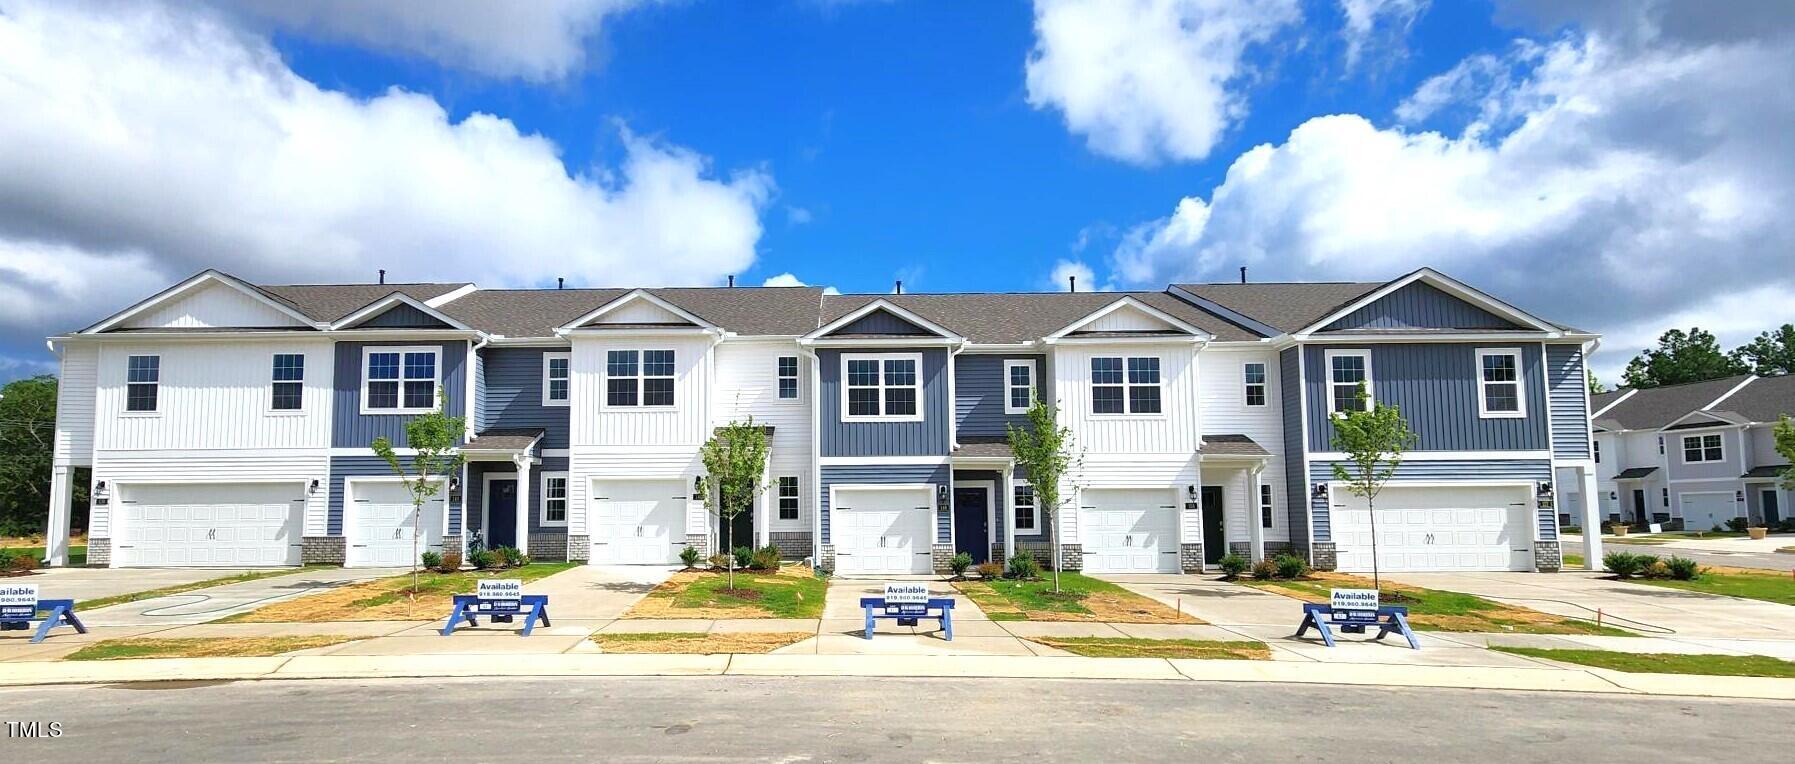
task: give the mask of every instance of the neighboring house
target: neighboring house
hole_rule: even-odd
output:
[[[468,420],[465,467],[423,511],[424,549],[517,546],[537,557],[609,564],[671,564],[684,546],[719,552],[725,531],[701,500],[699,447],[723,425],[751,421],[771,435],[766,489],[729,529],[729,545],[768,546],[849,575],[941,571],[956,552],[999,563],[1020,552],[1047,557],[1057,533],[1067,568],[1109,573],[1200,571],[1231,551],[1255,558],[1291,551],[1325,568],[1368,568],[1368,517],[1332,478],[1328,420],[1363,379],[1376,402],[1399,404],[1422,439],[1379,502],[1385,569],[1556,569],[1559,555],[1553,497],[1594,492],[1582,358],[1596,338],[1534,317],[1428,269],[1382,284],[1183,284],[1158,292],[835,296],[811,287],[480,290],[469,284],[256,286],[211,270],[52,344],[63,360],[50,557],[65,549],[71,469],[93,467],[90,562],[117,565],[403,565],[411,559],[415,516],[407,494],[368,443],[385,435],[402,451],[404,422],[440,403]],[[1035,399],[1053,401],[1079,455],[1058,507],[1040,506],[1005,437]]]
[[[1592,401],[1602,518],[1632,524],[1660,523],[1698,531],[1721,527],[1734,518],[1748,518],[1752,524],[1774,525],[1790,517],[1791,492],[1781,487],[1776,478],[1790,465],[1774,448],[1773,427],[1781,416],[1795,415],[1795,376],[1762,377],[1738,375],[1718,380],[1637,390],[1625,389],[1595,396]]]

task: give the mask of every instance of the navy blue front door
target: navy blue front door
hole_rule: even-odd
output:
[[[509,547],[516,545],[516,514],[517,508],[516,497],[517,483],[515,479],[493,480],[488,483],[488,493],[486,503],[488,526],[484,532],[487,548]]]
[[[954,521],[955,551],[970,554],[975,564],[988,562],[990,553],[987,493],[984,488],[956,488],[954,492]]]
[[[1774,490],[1763,490],[1761,494],[1764,525],[1772,526],[1780,522],[1781,518],[1779,503],[1779,494]]]

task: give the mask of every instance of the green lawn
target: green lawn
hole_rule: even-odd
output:
[[[83,545],[71,545],[69,549],[69,566],[85,566],[87,546]],[[45,547],[9,547],[15,550],[30,554],[41,561],[45,553]]]
[[[1520,655],[1632,673],[1656,673],[1795,678],[1795,663],[1765,656],[1693,655],[1654,653],[1639,654],[1611,651],[1575,649],[1547,649],[1519,647],[1491,646],[1492,650]]]
[[[416,593],[412,593],[412,577],[409,573],[330,589],[316,594],[276,602],[255,610],[226,617],[216,622],[312,622],[433,619],[445,617],[451,606],[453,594],[473,594],[480,579],[517,579],[526,583],[570,569],[579,563],[534,563],[518,568],[495,570],[467,570],[450,573],[419,572]]]
[[[281,569],[260,570],[147,590],[82,601],[76,603],[78,609],[83,611],[197,590],[210,587],[301,573],[305,568],[298,569],[284,568]]]
[[[735,591],[728,589],[729,579],[725,574],[709,573],[696,577],[673,595],[671,604],[674,609],[737,608],[757,608],[767,612],[765,617],[801,619],[821,618],[824,607],[828,582],[813,575],[782,575],[775,573],[756,573],[737,571],[734,576]]]
[[[1788,573],[1767,570],[1760,572],[1728,567],[1723,572],[1705,568],[1700,578],[1692,580],[1644,579],[1629,579],[1633,582],[1673,589],[1753,599],[1795,606],[1795,577]]]
[[[1199,659],[1270,660],[1270,650],[1264,643],[1256,641],[1222,641],[1183,639],[1149,639],[1093,637],[1034,637],[1031,641],[1087,657],[1138,657]]]
[[[1197,619],[1112,583],[1072,572],[1062,572],[1059,577],[1059,591],[1055,592],[1052,572],[1047,572],[1039,580],[1023,581],[1005,579],[957,582],[954,586],[983,609],[991,620],[1066,620],[1141,623],[1201,623]]]
[[[1582,555],[1574,554],[1564,554],[1562,557],[1562,565],[1566,568],[1581,568],[1585,563]]]
[[[1408,607],[1410,626],[1423,631],[1560,634],[1601,634],[1615,636],[1634,636],[1629,632],[1606,626],[1598,627],[1594,622],[1566,618],[1518,606],[1501,603],[1464,593],[1385,583],[1381,595],[1382,604]],[[1241,581],[1248,585],[1290,595],[1309,602],[1328,603],[1331,588],[1371,587],[1371,579],[1336,573],[1316,573],[1308,580]]]
[[[343,643],[356,638],[347,636],[283,636],[279,637],[217,638],[172,638],[166,639],[140,638],[104,640],[84,646],[64,659],[73,661],[114,660],[140,658],[249,657],[263,657]]]

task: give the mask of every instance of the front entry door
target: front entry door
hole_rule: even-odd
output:
[[[504,480],[493,480],[488,483],[488,494],[486,498],[488,528],[483,530],[487,549],[516,546],[517,481],[513,478]]]
[[[1761,492],[1764,525],[1773,526],[1780,522],[1781,516],[1779,502],[1779,494],[1774,489],[1766,489]]]
[[[990,543],[987,492],[985,488],[956,488],[954,492],[954,528],[956,553],[968,553],[976,565],[989,561]]]
[[[1224,532],[1225,511],[1223,501],[1224,495],[1222,486],[1202,486],[1201,493],[1204,559],[1206,564],[1216,564],[1227,554]]]
[[[1636,519],[1637,523],[1643,525],[1649,523],[1646,506],[1646,493],[1641,489],[1634,489],[1633,495]]]

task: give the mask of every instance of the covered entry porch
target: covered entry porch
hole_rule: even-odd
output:
[[[1291,551],[1284,517],[1278,512],[1277,490],[1278,476],[1269,474],[1271,455],[1264,447],[1247,436],[1236,434],[1213,434],[1204,437],[1200,455],[1201,486],[1199,492],[1202,520],[1203,557],[1206,565],[1216,565],[1226,554],[1237,554],[1254,562]]]
[[[568,480],[566,458],[543,459],[540,446],[545,431],[538,429],[492,429],[479,434],[462,449],[467,461],[463,468],[462,513],[467,529],[467,546],[470,551],[511,547],[524,551],[534,559],[555,560],[567,559]]]

